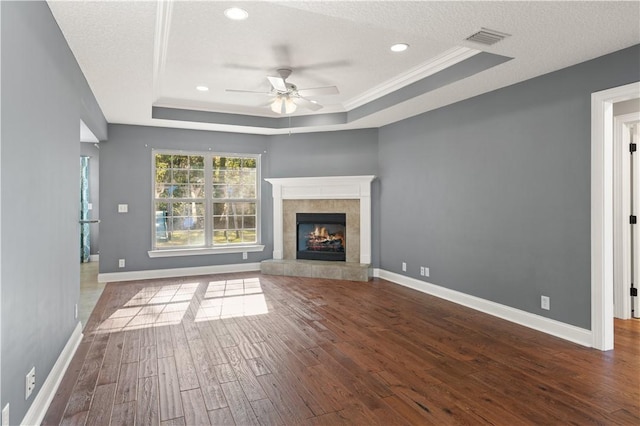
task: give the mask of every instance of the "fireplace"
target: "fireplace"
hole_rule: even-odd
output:
[[[346,261],[346,213],[297,213],[296,216],[297,231],[296,236],[296,259],[302,259],[336,261]]]
[[[296,213],[335,212],[345,212],[347,219],[346,234],[347,244],[345,264],[356,264],[367,265],[371,263],[371,183],[376,176],[363,176],[296,177],[288,178],[272,178],[264,179],[272,185],[273,205],[273,261],[295,261],[297,257],[297,236]],[[317,268],[321,266],[312,262],[307,262]]]
[[[371,276],[371,183],[376,176],[332,176],[322,177],[266,178],[272,186],[273,202],[273,259],[264,260],[260,263],[262,273],[272,275],[307,277],[367,282]],[[298,238],[297,213],[332,213],[345,212],[345,227],[344,238],[345,256],[344,261],[326,262],[298,259]],[[331,225],[324,220],[313,223]]]

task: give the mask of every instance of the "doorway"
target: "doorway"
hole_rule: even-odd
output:
[[[613,295],[614,273],[614,182],[615,169],[614,162],[615,157],[613,104],[638,98],[640,94],[640,81],[627,85],[592,93],[591,100],[591,322],[592,346],[603,351],[614,349],[614,308]]]
[[[79,245],[80,275],[80,292],[77,316],[84,328],[104,288],[104,284],[98,282],[99,264],[99,162],[100,147],[98,140],[81,120],[80,129],[80,163],[81,167],[80,180],[80,226]]]

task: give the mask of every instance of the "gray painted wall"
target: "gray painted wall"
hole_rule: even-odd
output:
[[[2,406],[10,402],[10,424],[18,424],[23,418],[77,324],[73,309],[79,295],[79,124],[81,117],[98,137],[106,137],[106,122],[77,64],[45,2],[1,2],[1,122],[2,156],[1,161],[2,233],[0,243],[2,248],[1,333]],[[36,367],[36,390],[25,402],[25,375],[32,366]]]
[[[590,325],[590,97],[593,92],[637,81],[640,74],[640,45],[384,127],[379,130],[381,192],[381,268],[401,274],[401,261],[409,263],[406,275],[420,279],[419,266],[429,266],[431,275],[425,281],[588,329]],[[540,295],[551,296],[551,311],[540,309]]]
[[[377,128],[336,132],[308,133],[272,136],[269,144],[270,169],[271,177],[339,176],[352,175],[369,175],[376,174],[378,161],[377,148]]]
[[[263,154],[268,149],[266,136],[123,125],[109,125],[109,140],[100,144],[100,196],[101,200],[100,247],[100,273],[206,266],[255,262],[269,257],[273,247],[267,247],[264,252],[248,253],[248,259],[243,261],[241,253],[160,258],[149,258],[147,251],[151,250],[152,234],[152,149],[171,149],[191,151],[213,151],[229,153],[242,153]],[[271,217],[270,189],[268,183],[263,182],[261,189],[265,201],[262,205],[263,216]],[[262,221],[263,242],[270,244],[271,225],[270,220]],[[128,214],[117,213],[117,204],[128,204]],[[118,268],[118,261],[121,257],[126,260],[126,268]]]
[[[89,166],[89,201],[92,205],[93,208],[90,212],[89,219],[99,219],[99,207],[100,203],[99,190],[99,156],[100,150],[93,143],[81,142],[80,145],[80,153],[81,155],[90,157]],[[90,255],[99,255],[99,224],[90,224]]]
[[[152,205],[152,149],[177,149],[197,151],[213,151],[233,153],[253,153],[262,155],[262,177],[339,175],[358,174],[375,174],[377,170],[377,130],[366,130],[287,136],[268,136],[121,125],[109,125],[109,140],[100,144],[100,194],[101,204],[100,219],[100,273],[179,268],[256,262],[271,258],[273,249],[272,220],[272,196],[270,184],[264,181],[261,187],[262,199],[262,243],[266,245],[264,252],[248,253],[248,259],[243,261],[241,253],[162,258],[149,258],[148,253],[151,247],[152,231],[151,213]],[[117,204],[129,204],[129,213],[123,214],[117,213]],[[125,258],[126,268],[118,268],[118,261]]]
[[[127,257],[129,270],[166,268],[240,262],[239,255],[168,259],[148,259],[146,253],[150,245],[151,147],[265,153],[263,177],[375,174],[381,178],[374,190],[374,247],[382,250],[373,256],[382,268],[399,273],[401,260],[409,262],[409,275],[417,278],[420,264],[431,267],[431,282],[589,329],[590,321],[589,244],[589,189],[590,93],[639,79],[639,46],[400,122],[382,129],[270,137],[115,125],[108,127],[112,138],[102,145],[100,195],[102,199],[101,272],[117,272],[117,257]],[[3,90],[1,104],[0,213],[1,387],[1,405],[11,402],[11,425],[21,421],[77,323],[72,314],[79,290],[78,237],[78,123],[81,118],[101,141],[107,138],[107,124],[45,2],[0,2],[1,84]],[[271,257],[271,189],[266,183],[263,187],[264,241],[268,246],[263,254],[250,254],[249,262]],[[35,364],[38,381],[34,395],[24,401],[24,375]],[[539,294],[551,296],[551,312],[539,311]],[[129,203],[130,214],[117,215],[117,203]]]

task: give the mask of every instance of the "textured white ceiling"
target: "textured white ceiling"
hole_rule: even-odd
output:
[[[236,2],[72,1],[49,1],[50,6],[109,122],[269,134],[289,131],[254,127],[151,119],[151,106],[158,106],[270,117],[274,116],[267,106],[269,96],[224,92],[229,89],[269,91],[266,75],[277,75],[275,69],[285,66],[295,70],[288,80],[301,88],[336,85],[341,94],[314,98],[325,106],[318,114],[347,111],[365,95],[369,98],[384,94],[379,88],[401,80],[412,70],[457,47],[466,47],[515,58],[503,64],[346,124],[303,128],[298,131],[336,130],[346,128],[376,127],[640,43],[640,2],[630,2],[523,2],[339,1]],[[474,44],[464,39],[484,27],[513,35],[491,47]],[[241,6],[250,13],[246,21],[237,22],[226,19],[222,12],[230,6]],[[392,53],[388,47],[395,42],[408,42],[411,48],[403,53]],[[208,85],[209,92],[196,92],[196,85]],[[300,108],[294,115],[311,114]]]

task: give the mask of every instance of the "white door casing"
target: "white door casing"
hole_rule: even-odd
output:
[[[613,103],[620,102],[640,97],[640,81],[627,85],[592,93],[591,98],[591,327],[593,347],[604,351],[613,349],[614,338],[613,325],[613,238],[614,198],[613,194],[614,166],[613,119]]]

